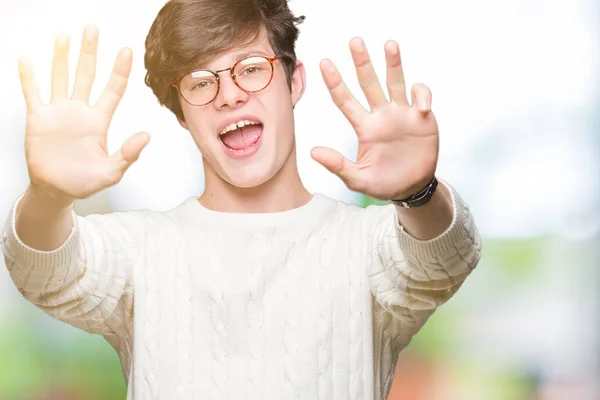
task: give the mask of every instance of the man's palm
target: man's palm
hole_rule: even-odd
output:
[[[62,195],[75,199],[82,199],[118,182],[128,168],[138,157],[149,138],[147,133],[139,133],[129,138],[118,152],[110,157],[107,151],[107,132],[116,108],[126,89],[132,61],[131,51],[127,49],[122,50],[116,60],[112,75],[107,86],[96,105],[91,108],[88,104],[92,85],[95,77],[98,30],[93,26],[87,26],[84,32],[72,97],[67,99],[68,85],[68,60],[69,38],[65,35],[57,36],[52,67],[52,95],[50,103],[46,105],[41,103],[40,95],[30,66],[23,62],[18,63],[23,91],[27,106],[27,116],[25,145],[28,170],[32,184],[58,191]]]

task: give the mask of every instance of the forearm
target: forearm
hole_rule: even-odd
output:
[[[97,216],[85,218],[75,217],[70,207],[65,208],[65,204],[57,204],[50,199],[40,204],[40,197],[33,193],[26,193],[11,210],[0,242],[10,277],[23,297],[52,317],[91,333],[104,334],[108,333],[122,335],[130,329],[133,303],[132,269],[137,257],[138,246],[134,246],[129,237],[112,234],[114,230],[125,226],[133,228],[137,226],[132,219],[127,219],[120,225],[116,214],[111,217]],[[19,222],[27,243],[16,235],[16,214],[18,209],[21,215]]]
[[[72,231],[73,225],[72,208],[74,201],[70,199],[52,195],[50,192],[38,189],[30,186],[20,201],[15,211],[15,229],[18,237],[24,244],[34,249],[41,251],[51,251],[60,247],[67,239]]]
[[[408,234],[419,240],[430,240],[436,238],[447,230],[451,225],[453,218],[453,206],[451,194],[447,186],[441,182],[437,189],[428,203],[419,207],[407,208],[396,206],[398,214],[399,223]]]
[[[408,225],[412,233],[420,229],[433,239],[427,240],[419,240],[394,221],[400,210],[396,213],[381,214],[386,220],[377,222],[376,226],[381,229],[373,236],[377,251],[370,251],[369,273],[373,293],[378,302],[386,312],[373,315],[390,329],[396,329],[390,336],[398,338],[398,346],[404,346],[409,338],[416,332],[434,310],[452,297],[479,262],[481,255],[481,239],[468,206],[454,189],[440,182],[438,189],[429,204],[408,211],[419,211],[427,207],[432,209],[431,214],[441,213],[440,219],[449,217],[449,225],[428,221],[429,216],[419,216],[415,213],[409,214],[409,218],[416,218],[412,225],[399,217],[400,224]],[[434,199],[443,203],[444,196],[448,196],[448,203],[451,207],[451,212],[443,213],[444,206],[435,207]],[[391,316],[396,325],[392,326],[385,317]],[[429,223],[429,228],[421,228]]]
[[[131,321],[133,302],[133,266],[138,262],[140,247],[138,239],[145,236],[141,219],[137,214],[118,213],[80,217],[75,216],[69,201],[64,201],[29,189],[10,210],[0,242],[10,277],[24,298],[55,318],[92,333],[116,333],[120,335],[119,330],[128,331]]]

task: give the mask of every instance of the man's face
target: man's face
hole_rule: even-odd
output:
[[[293,108],[304,92],[305,72],[302,64],[298,62],[298,67],[292,78],[292,89],[288,84],[284,69],[280,61],[276,60],[273,65],[273,76],[269,85],[260,92],[248,93],[239,88],[233,81],[229,71],[220,72],[220,89],[213,102],[203,106],[192,106],[180,98],[185,121],[180,121],[181,125],[191,133],[203,156],[207,183],[218,178],[236,187],[249,188],[258,186],[268,181],[284,166],[294,148],[294,129]],[[231,67],[243,56],[258,56],[275,57],[274,52],[264,30],[256,41],[249,45],[231,50],[219,56],[201,68],[215,72]],[[233,124],[245,125],[235,130]]]

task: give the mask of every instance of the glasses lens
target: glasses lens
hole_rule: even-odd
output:
[[[273,72],[273,67],[269,60],[263,57],[250,57],[240,61],[236,66],[233,72],[236,78],[237,84],[243,89],[248,92],[255,92],[264,89],[270,82]]]
[[[196,105],[203,105],[212,101],[216,95],[218,90],[218,81],[216,75],[209,71],[203,70],[198,70],[187,75],[180,81],[180,90],[182,95],[189,104]]]

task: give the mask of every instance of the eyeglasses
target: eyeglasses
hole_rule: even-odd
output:
[[[233,81],[240,89],[248,93],[253,93],[258,92],[266,88],[272,80],[274,72],[274,63],[278,57],[251,56],[238,61],[231,67],[213,72],[209,70],[196,70],[174,81],[171,85],[175,87],[183,99],[192,106],[201,106],[206,105],[215,100],[220,88],[220,78],[218,74],[225,71],[229,71]]]

